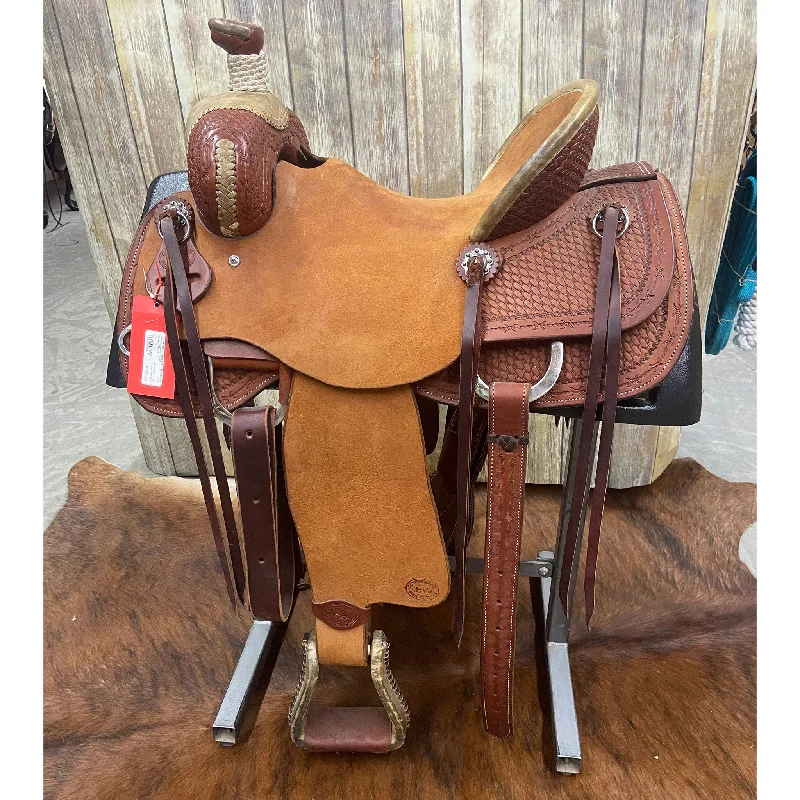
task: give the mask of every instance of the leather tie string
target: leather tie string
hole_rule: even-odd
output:
[[[460,365],[458,420],[457,481],[455,540],[455,571],[453,581],[453,614],[452,623],[457,645],[460,646],[463,630],[465,597],[466,551],[472,521],[471,486],[474,394],[480,349],[480,334],[479,311],[484,281],[483,261],[475,256],[469,260],[467,278],[468,284],[462,333]]]
[[[621,354],[621,305],[618,261],[615,247],[613,255],[610,308],[606,346],[605,385],[601,420],[602,426],[598,450],[597,467],[590,505],[590,516],[584,582],[586,622],[588,628],[595,608],[596,569],[603,511],[610,470]]]
[[[616,242],[620,210],[613,206],[604,208],[603,227],[586,396],[583,410],[581,432],[573,493],[570,506],[562,572],[559,587],[559,596],[563,607],[567,612],[579,529],[582,523],[583,505],[588,483],[591,479],[590,468],[592,461],[591,448],[598,407],[602,395],[602,429],[599,444],[595,484],[590,503],[591,514],[584,584],[586,603],[586,622],[588,627],[595,605],[595,577],[603,508],[609,475],[616,408],[621,348],[621,304]],[[602,380],[605,369],[605,388],[603,392]]]
[[[165,319],[171,357],[175,372],[177,393],[186,423],[197,465],[206,508],[230,601],[235,608],[237,599],[244,603],[245,576],[236,523],[213,408],[212,398],[190,292],[183,255],[176,235],[174,218],[166,213],[158,222],[158,229],[164,241],[169,267],[166,271],[164,299]],[[199,400],[221,506],[228,545],[227,551],[223,541],[217,510],[197,424],[190,388],[190,374]],[[179,335],[176,308],[176,294],[179,305],[189,353],[189,363],[187,366]]]

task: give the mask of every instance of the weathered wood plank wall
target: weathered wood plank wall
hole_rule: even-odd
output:
[[[702,314],[707,308],[728,213],[755,81],[755,0],[385,0],[191,0],[44,0],[45,72],[109,314],[114,317],[121,271],[149,181],[161,172],[185,168],[183,123],[195,100],[226,89],[225,55],[209,41],[207,18],[222,15],[263,25],[273,91],[303,118],[315,151],[349,161],[372,178],[396,190],[422,196],[443,196],[473,189],[505,137],[534,103],[566,81],[582,77],[596,79],[602,90],[601,125],[593,165],[644,158],[665,171],[675,184],[687,221]],[[678,448],[679,430],[617,428],[612,486],[645,484],[662,472]],[[153,417],[132,404],[148,465],[160,473],[192,474],[195,469],[182,422]],[[565,430],[537,415],[527,477],[536,483],[561,480]]]

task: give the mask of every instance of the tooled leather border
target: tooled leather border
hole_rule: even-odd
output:
[[[180,199],[191,203],[191,193],[187,191],[172,194],[159,201],[143,218],[134,236],[123,273],[120,292],[115,337],[130,323],[134,293],[133,289],[140,252],[148,229],[158,211],[167,203],[175,199]],[[239,388],[235,390],[234,397],[220,397],[221,402],[230,410],[237,407],[253,397],[273,383],[277,377],[269,373],[251,373],[260,377],[253,382],[249,377],[241,380]],[[133,394],[134,399],[146,410],[159,416],[183,418],[183,414],[178,403],[164,405],[159,399]],[[119,355],[122,374],[127,384],[128,370],[128,358],[120,351]]]
[[[659,384],[676,363],[687,341],[691,321],[693,297],[690,256],[682,216],[674,190],[666,177],[657,172],[657,179],[663,194],[670,224],[668,235],[672,236],[675,259],[672,280],[666,299],[668,314],[665,333],[680,326],[680,333],[670,341],[666,335],[659,343],[658,355],[638,364],[620,376],[618,400],[639,395]],[[554,389],[536,402],[535,407],[554,407],[583,404],[585,388],[583,382],[572,382],[567,384],[556,383]],[[415,391],[444,403],[452,404],[457,401],[457,386],[440,374],[416,383]],[[541,375],[518,375],[514,379],[536,381]],[[540,342],[536,346],[546,347],[546,342]],[[623,337],[636,329],[632,327]],[[564,347],[570,347],[567,339]]]

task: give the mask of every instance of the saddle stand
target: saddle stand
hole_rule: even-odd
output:
[[[699,319],[682,215],[669,180],[644,161],[588,171],[598,125],[598,86],[586,79],[565,85],[538,104],[511,133],[476,190],[458,198],[423,199],[392,193],[341,161],[314,156],[299,118],[267,90],[262,28],[225,20],[210,20],[211,38],[227,52],[231,91],[197,102],[187,120],[187,172],[161,176],[153,184],[125,268],[109,366],[108,383],[125,386],[149,412],[185,419],[230,603],[247,605],[256,620],[213,728],[217,742],[234,744],[260,673],[268,676],[301,583],[311,590],[314,628],[305,635],[299,685],[288,713],[291,741],[308,751],[386,753],[403,745],[411,713],[389,669],[389,640],[371,625],[371,607],[380,603],[426,609],[450,599],[455,648],[464,630],[466,574],[483,573],[480,670],[484,728],[499,739],[511,736],[517,579],[538,580],[541,593],[558,771],[578,772],[581,758],[568,655],[568,636],[584,535],[587,528],[583,582],[587,624],[594,610],[596,564],[615,424],[692,425],[700,415]],[[520,562],[530,411],[574,419],[556,549]],[[367,668],[382,706],[325,707],[312,699],[321,665]],[[466,558],[474,517],[473,489],[485,462],[488,471],[484,559]],[[239,515],[225,473],[224,448],[232,450]],[[256,394],[277,385],[279,407],[253,405]],[[427,469],[441,437],[436,469]],[[440,407],[447,407],[445,430],[440,431]]]

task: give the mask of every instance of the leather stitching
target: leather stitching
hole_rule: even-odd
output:
[[[484,722],[487,728],[492,727],[502,736],[510,735],[513,725],[512,715],[513,701],[513,666],[515,643],[515,612],[519,565],[518,554],[521,550],[522,525],[527,457],[527,447],[523,444],[511,453],[503,452],[499,444],[493,442],[489,447],[489,485],[487,493],[487,531],[485,576],[484,580],[482,642],[484,684],[482,698]],[[514,543],[501,540],[497,542],[497,554],[495,550],[493,523],[493,495],[496,488],[498,460],[518,461],[519,471],[516,485],[506,486],[516,494],[516,516],[512,522],[514,529]],[[487,646],[487,639],[495,640],[498,653],[502,645],[506,661],[505,690],[506,720],[493,719],[493,725],[489,723],[490,713],[487,707],[487,690],[493,693],[498,687],[493,671],[498,659]],[[528,405],[527,400],[530,384],[522,384],[520,431],[526,432],[528,425]],[[507,631],[489,631],[489,606],[501,627],[504,621],[508,622]],[[494,392],[496,387],[494,383],[491,388],[490,415],[490,431],[496,432]],[[497,574],[512,554],[512,576],[507,582]],[[510,585],[509,606],[495,605],[503,599],[503,588]],[[495,717],[499,710],[494,707],[491,716]]]
[[[124,285],[125,289],[120,298],[120,320],[119,329],[114,331],[116,336],[130,322],[133,297],[133,285],[141,251],[147,231],[154,224],[154,217],[166,204],[176,197],[187,201],[187,192],[172,194],[158,202],[145,216],[137,232],[124,272]],[[256,383],[245,382],[241,390],[231,398],[226,396],[224,406],[234,408],[265,389],[274,380],[267,376]],[[141,406],[152,413],[171,418],[183,418],[183,414],[179,407],[166,407],[152,398],[140,399],[136,398]],[[128,359],[123,355],[121,361],[122,373],[127,383],[128,376]]]

